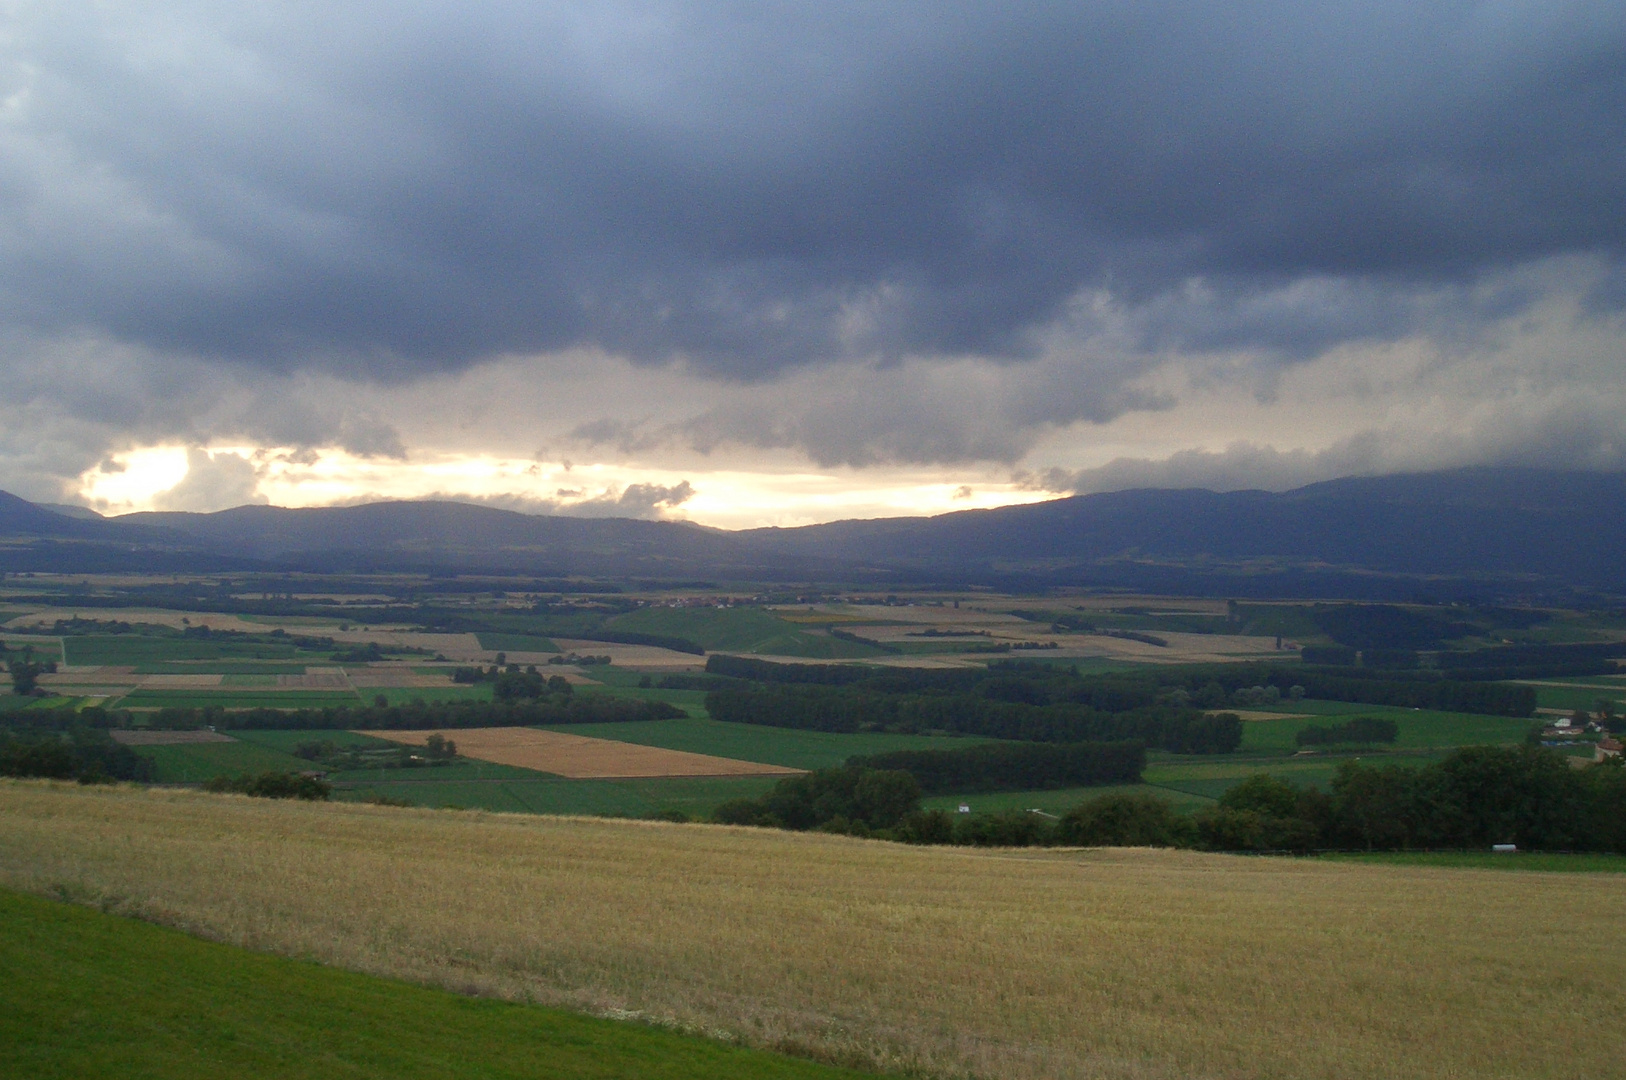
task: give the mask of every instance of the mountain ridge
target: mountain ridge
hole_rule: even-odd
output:
[[[1454,471],[1336,479],[1282,492],[1143,488],[932,516],[848,520],[808,526],[727,531],[683,522],[541,516],[456,501],[385,501],[341,507],[291,508],[244,506],[213,513],[150,512],[100,519],[70,517],[0,492],[0,535],[14,540],[0,551],[0,570],[32,541],[53,546],[57,557],[116,544],[136,546],[123,561],[139,562],[139,549],[164,550],[170,565],[189,551],[215,565],[235,560],[246,569],[450,569],[592,575],[982,582],[1027,585],[1103,585],[1162,591],[1298,590],[1314,596],[1381,578],[1393,592],[1480,582],[1501,590],[1578,588],[1626,593],[1626,474],[1482,467]]]

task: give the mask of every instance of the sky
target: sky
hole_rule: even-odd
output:
[[[490,2],[0,0],[0,488],[38,501],[87,505],[107,513],[446,496],[538,513],[681,518],[728,528],[954,510],[1140,486],[1283,489],[1341,476],[1502,463],[1588,469],[1626,469],[1626,5],[1615,2],[1159,2]]]

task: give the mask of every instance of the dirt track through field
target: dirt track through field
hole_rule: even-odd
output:
[[[437,733],[455,742],[460,755],[484,761],[532,769],[572,779],[707,776],[792,775],[804,770],[529,728],[502,727],[439,731],[369,731],[360,733],[411,745],[423,745],[431,734]]]

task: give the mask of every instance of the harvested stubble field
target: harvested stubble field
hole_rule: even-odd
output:
[[[374,731],[367,734],[409,745],[423,746],[431,735],[439,734],[454,741],[463,757],[519,767],[573,779],[612,778],[790,775],[803,771],[798,769],[531,728],[497,727],[430,731]]]
[[[1626,895],[1612,875],[1528,874],[1126,850],[1029,852],[923,849],[830,836],[715,827],[270,801],[169,790],[89,789],[46,782],[0,782],[0,885],[81,899],[226,942],[445,987],[608,1012],[620,1009],[731,1034],[744,1042],[949,1075],[1000,1077],[1563,1077],[1620,1075],[1620,1041],[1612,1024],[1626,990]]]

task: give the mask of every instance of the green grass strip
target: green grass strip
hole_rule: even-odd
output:
[[[862,1074],[636,1024],[584,1017],[558,1010],[473,998],[200,941],[169,930],[71,905],[0,891],[0,1056],[0,1075],[45,1080],[76,1077],[182,1080],[197,1078],[381,1078],[601,1080],[636,1077],[657,1080],[760,1078],[825,1080]]]
[[[550,638],[534,635],[483,632],[476,635],[481,649],[521,653],[558,653],[562,651]]]

